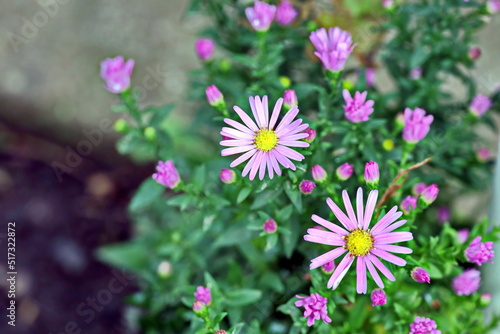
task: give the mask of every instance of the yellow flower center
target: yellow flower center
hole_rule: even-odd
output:
[[[276,132],[271,130],[265,129],[261,129],[258,133],[257,131],[254,141],[255,147],[259,150],[266,152],[270,151],[271,150],[276,147],[279,138],[277,137]]]
[[[345,237],[346,241],[345,247],[348,249],[349,253],[353,256],[363,256],[368,254],[373,247],[373,239],[371,234],[365,230],[359,229],[354,229],[350,234]]]

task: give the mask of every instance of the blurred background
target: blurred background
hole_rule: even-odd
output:
[[[182,128],[190,119],[189,104],[181,101],[187,94],[189,70],[199,67],[193,48],[197,32],[209,23],[205,16],[184,16],[189,0],[109,0],[105,1],[47,0],[14,0],[2,2],[0,16],[0,190],[1,243],[0,278],[7,272],[6,244],[7,222],[16,221],[17,306],[16,327],[7,326],[6,310],[8,285],[5,279],[0,279],[0,303],[2,310],[0,333],[134,333],[134,329],[125,329],[126,318],[132,316],[121,299],[135,290],[138,284],[134,278],[98,262],[92,254],[97,247],[127,239],[133,233],[126,209],[131,194],[142,180],[152,175],[153,166],[136,164],[116,152],[115,143],[119,137],[111,127],[119,115],[110,111],[110,106],[117,102],[116,96],[105,91],[99,73],[99,63],[105,58],[119,55],[135,59],[136,63],[132,79],[133,87],[140,87],[142,104],[162,105],[175,101],[178,107],[169,117],[170,126]],[[479,92],[490,92],[500,80],[500,65],[498,61],[500,42],[500,18],[498,14],[479,36],[478,43],[484,53],[477,63],[476,77],[480,83]],[[487,192],[472,198],[466,197],[456,206],[465,212],[482,200],[486,211],[492,194]],[[498,136],[489,133],[492,148],[497,148]],[[492,209],[500,210],[500,200],[497,196]],[[73,154],[77,149],[88,153],[79,158]],[[500,190],[500,177],[496,181]]]

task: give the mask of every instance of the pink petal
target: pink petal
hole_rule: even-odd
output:
[[[356,268],[357,282],[357,293],[361,294],[365,294],[367,291],[367,286],[366,267],[364,257],[358,255],[357,260]]]
[[[358,226],[364,229],[366,229],[363,224],[362,224],[364,215],[364,213],[363,192],[361,187],[359,187],[357,193],[356,201],[357,213],[358,224],[361,223],[362,226],[358,225]]]
[[[282,136],[281,135],[280,140],[289,141],[293,141],[306,138],[310,135],[307,133],[300,133],[298,134]]]
[[[352,264],[354,260],[354,257],[349,256],[351,255],[346,255],[339,264],[330,278],[327,284],[327,288],[332,288],[334,291],[338,286]]]
[[[407,264],[405,260],[379,248],[377,249],[373,249],[372,248],[371,253],[387,261],[399,266],[403,266]]]
[[[269,178],[272,179],[273,179],[274,175],[274,172],[273,167],[271,163],[271,156],[272,155],[268,154],[265,156],[268,172]]]
[[[398,212],[397,210],[397,206],[394,206],[391,210],[382,217],[374,226],[371,230],[371,231],[373,235],[377,235],[379,230],[380,231],[382,230],[397,219],[402,215],[402,212]]]
[[[376,284],[381,288],[383,289],[384,288],[384,284],[375,268],[370,260],[370,258],[369,257],[365,257],[365,263]]]
[[[400,220],[390,225],[381,231],[380,230],[380,234],[383,234],[388,233],[403,225],[408,221],[406,220]]]
[[[258,151],[256,155],[255,155],[256,157],[250,173],[249,179],[252,180],[254,179],[259,168],[261,164],[261,163],[264,153],[263,151]]]
[[[374,240],[379,244],[389,244],[396,243],[404,241],[412,240],[413,238],[412,233],[410,232],[391,232],[389,233],[381,234],[374,236]]]
[[[346,252],[347,250],[342,247],[338,247],[311,260],[310,269],[315,269],[325,264],[326,263],[334,260]]]
[[[261,128],[263,127],[263,124],[260,117],[261,117],[260,108],[260,98],[259,96],[255,96],[255,97],[250,96],[249,99],[250,104],[253,115],[258,127]]]
[[[243,162],[247,160],[254,155],[257,150],[255,149],[252,150],[242,155],[233,161],[230,165],[231,168],[233,168],[237,166]]]
[[[274,151],[270,151],[269,154],[269,158],[272,166],[277,175],[281,175],[281,170],[278,163],[276,158],[275,155]]]
[[[238,146],[253,145],[252,141],[246,140],[224,140],[220,142],[221,147],[222,146]]]
[[[356,226],[342,211],[330,198],[327,198],[327,204],[330,208],[334,214],[337,219],[342,223],[347,230],[353,230],[357,227]]]
[[[378,190],[373,190],[369,193],[366,205],[366,209],[363,221],[364,222],[363,227],[363,229],[368,229],[369,226],[371,221],[372,217],[376,204],[378,196]]]
[[[268,97],[266,96],[265,95],[262,99],[263,119],[265,126],[268,127],[269,123],[269,118],[268,101]]]
[[[221,133],[221,134],[232,138],[239,139],[245,139],[253,141],[255,137],[254,135],[250,135],[250,134],[239,131],[231,128],[225,127],[223,127]]]
[[[330,230],[342,236],[344,236],[348,234],[348,232],[337,225],[330,222],[314,214],[311,217],[312,220]]]
[[[297,169],[295,167],[295,166],[287,157],[275,150],[273,151],[274,155],[280,164],[286,168],[289,168],[293,170]]]
[[[297,115],[299,112],[299,110],[297,106],[293,106],[285,115],[278,126],[277,125],[276,131],[278,131],[283,128],[284,128],[290,124]]]
[[[264,179],[265,175],[266,168],[267,164],[267,154],[265,153],[263,153],[263,157],[260,164],[259,171],[259,179],[262,180]]]
[[[241,153],[246,152],[253,149],[254,148],[253,145],[247,145],[249,146],[244,146],[228,148],[222,150],[221,153],[222,156],[226,156]]]
[[[254,122],[240,107],[236,106],[234,106],[233,109],[238,115],[248,128],[255,132],[259,130],[259,129]]]
[[[375,248],[383,250],[388,252],[404,254],[410,254],[413,252],[412,249],[405,247],[394,245],[389,245],[383,244],[379,245],[376,243],[374,244]]]
[[[368,254],[367,256],[368,258],[384,276],[391,281],[395,281],[395,277],[393,275],[377,257],[371,254]]]
[[[227,124],[245,133],[247,133],[251,135],[254,135],[254,131],[238,122],[231,119],[225,118],[224,121]]]
[[[255,154],[253,154],[251,158],[243,170],[242,175],[244,178],[247,175],[253,166],[255,162],[255,160],[259,152],[262,152],[257,150],[256,150]]]
[[[278,137],[285,136],[289,134],[289,132],[293,131],[293,130],[298,128],[302,123],[303,122],[302,119],[297,119],[288,126],[283,129],[280,131],[276,131],[276,133]]]
[[[301,154],[285,146],[277,145],[279,146],[276,146],[275,150],[285,156],[293,160],[300,161],[301,161],[306,158]]]
[[[304,240],[315,243],[333,246],[342,246],[345,244],[344,240],[324,239],[326,238],[310,235],[305,235],[304,238]]]
[[[273,129],[275,125],[277,120],[280,113],[283,102],[283,98],[279,98],[276,103],[274,107],[273,111],[269,125],[269,129]]]
[[[342,194],[344,205],[348,215],[350,221],[357,227],[358,223],[357,222],[356,217],[353,210],[349,196],[346,190],[343,190]]]
[[[309,143],[302,141],[285,141],[280,139],[278,143],[280,145],[282,145],[290,147],[309,147],[310,145]]]

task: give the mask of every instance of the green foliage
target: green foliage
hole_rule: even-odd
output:
[[[393,89],[382,87],[379,81],[370,88],[364,75],[352,76],[365,69],[361,66],[333,74],[324,71],[310,51],[308,27],[323,23],[330,13],[308,10],[309,1],[300,2],[303,15],[292,27],[274,25],[266,34],[254,32],[245,21],[242,2],[234,0],[194,0],[186,12],[188,16],[204,14],[213,19],[213,25],[202,32],[203,36],[214,39],[223,56],[203,63],[203,70],[193,70],[188,100],[204,100],[206,86],[214,84],[223,92],[225,105],[212,108],[205,102],[201,102],[186,134],[177,132],[175,137],[199,139],[195,148],[179,150],[170,133],[178,130],[166,121],[174,106],[139,108],[137,93],[128,91],[121,94],[122,106],[114,111],[127,112],[133,122],[117,146],[118,151],[141,161],[174,160],[183,180],[173,191],[167,190],[151,178],[146,179],[131,199],[129,210],[135,224],[136,236],[128,243],[104,247],[98,253],[99,258],[114,266],[127,269],[139,278],[141,290],[127,299],[129,303],[141,309],[140,326],[143,333],[212,333],[223,328],[229,333],[406,333],[416,314],[432,318],[444,334],[487,333],[499,319],[485,325],[479,295],[457,296],[450,287],[452,279],[467,266],[464,251],[473,237],[482,236],[484,240],[497,240],[499,229],[490,229],[486,219],[480,222],[468,217],[438,225],[435,212],[438,205],[451,205],[454,194],[483,188],[491,181],[491,165],[476,159],[476,148],[483,145],[474,128],[480,123],[494,127],[488,114],[480,118],[470,117],[468,106],[481,82],[467,71],[475,65],[468,55],[476,31],[484,25],[485,7],[473,1],[441,0],[396,1],[395,8],[384,10],[370,1],[345,1],[345,7],[334,9],[351,17],[354,42],[363,37],[367,15],[375,16],[377,42],[369,50],[359,47],[358,55],[368,66],[380,62],[388,71]],[[337,223],[325,202],[328,196],[343,209],[341,191],[346,188],[352,199],[357,188],[364,185],[364,164],[371,160],[378,162],[381,176],[378,188],[381,195],[388,190],[399,173],[429,157],[433,160],[425,166],[411,170],[396,182],[397,187],[374,213],[379,218],[412,192],[412,186],[418,182],[437,183],[441,190],[436,203],[428,208],[421,206],[402,217],[408,221],[398,231],[411,231],[415,237],[405,245],[413,250],[412,254],[402,256],[408,264],[402,268],[386,263],[396,280],[384,280],[387,305],[372,307],[369,296],[356,294],[356,273],[353,265],[336,290],[326,289],[329,276],[320,269],[308,270],[309,260],[330,250],[331,246],[305,243],[301,237],[316,224],[310,218],[313,213]],[[220,168],[229,168],[230,158],[211,155],[220,150],[220,128],[224,125],[221,115],[238,120],[237,115],[225,107],[237,105],[249,113],[248,96],[267,95],[272,105],[288,88],[296,90],[302,119],[318,132],[309,148],[296,148],[306,159],[293,171],[282,168],[282,175],[253,181],[241,177],[242,166],[235,167],[238,176],[234,184],[223,184],[219,178]],[[435,117],[431,132],[413,148],[401,139],[402,128],[394,118],[405,109],[419,106]],[[345,87],[352,93],[367,90],[375,110],[367,122],[351,123],[344,118],[342,91]],[[303,310],[295,306],[296,296],[317,293],[328,299],[329,326],[319,320],[309,329],[303,316]],[[328,180],[318,184],[311,195],[302,195],[297,188],[302,180],[312,180],[311,167],[319,163],[328,173]],[[194,291],[198,285],[210,287],[213,301],[202,315],[193,313]],[[414,282],[409,273],[414,267],[426,268],[432,278],[431,285]],[[458,78],[467,94],[455,97],[445,88],[450,76]],[[354,165],[354,176],[341,182],[334,171],[345,162]],[[468,243],[460,243],[457,236],[458,225],[472,227]],[[263,222],[271,218],[278,223],[277,233],[268,234],[262,230]],[[411,79],[408,73],[418,66],[423,72],[421,79]],[[159,265],[166,260],[172,272],[159,274]],[[283,87],[282,75],[290,79],[291,87]],[[372,291],[377,285],[369,278],[367,291]],[[498,108],[500,94],[491,96]]]

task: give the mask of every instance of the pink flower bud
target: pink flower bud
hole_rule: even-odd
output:
[[[210,288],[201,286],[198,286],[196,291],[194,294],[196,301],[199,301],[207,305],[210,305],[212,301],[211,291]]]
[[[474,48],[470,48],[468,52],[469,56],[472,60],[476,60],[480,58],[481,54],[481,49],[478,47],[472,47]]]
[[[437,185],[435,184],[431,184],[423,190],[420,197],[425,204],[429,205],[434,202],[437,197],[439,193],[439,189]]]
[[[180,182],[180,178],[177,170],[174,165],[172,161],[159,161],[157,167],[156,166],[157,173],[154,173],[152,176],[158,183],[166,187],[171,189],[175,189]]]
[[[401,202],[400,207],[403,212],[407,214],[411,211],[417,208],[417,202],[418,198],[414,196],[408,196]]]
[[[215,334],[227,334],[227,332],[226,331],[221,329],[221,330],[216,331]]]
[[[308,134],[308,137],[304,138],[305,141],[309,143],[313,142],[316,137],[316,132],[315,130],[311,128],[308,128],[303,131]]]
[[[192,307],[194,312],[196,313],[200,313],[206,309],[206,304],[200,301],[195,301]]]
[[[308,180],[305,180],[300,183],[299,188],[301,193],[307,195],[307,194],[311,194],[316,186],[317,185],[313,182]]]
[[[130,79],[135,63],[133,59],[129,59],[126,63],[121,55],[115,58],[108,58],[101,62],[101,76],[105,81],[105,89],[112,93],[118,94],[121,93],[130,87]]]
[[[480,302],[482,306],[488,306],[491,302],[492,297],[491,293],[482,293],[480,297]]]
[[[326,171],[319,165],[313,165],[311,169],[313,180],[320,183],[326,181],[327,177],[328,176]]]
[[[298,105],[298,101],[295,90],[290,89],[289,90],[285,90],[283,97],[283,104],[286,109],[289,109],[296,105]]]
[[[378,163],[373,161],[369,161],[365,166],[364,177],[367,184],[372,186],[377,188],[378,184],[380,175],[379,172],[379,168]]]
[[[365,71],[365,77],[366,83],[368,87],[373,87],[375,83],[375,74],[376,72],[374,68],[366,68]]]
[[[477,94],[470,104],[469,109],[472,114],[478,117],[479,117],[485,114],[492,106],[492,102],[488,96],[481,94]]]
[[[414,185],[412,189],[413,194],[416,196],[420,195],[427,186],[425,183],[418,183]]]
[[[466,296],[470,295],[478,290],[481,282],[480,271],[475,269],[468,269],[461,274],[457,276],[453,279],[452,284],[453,289],[457,295],[461,296],[462,295],[466,295]]]
[[[262,1],[255,1],[254,6],[252,7],[248,7],[245,9],[245,13],[248,20],[253,29],[257,31],[267,31],[271,25],[272,22],[275,16],[276,10],[276,6],[268,4]]]
[[[499,12],[500,10],[500,0],[488,0],[487,7],[487,9],[490,14],[494,14]]]
[[[333,273],[333,272],[335,268],[335,263],[334,261],[330,261],[321,266],[324,273],[329,274]]]
[[[385,305],[387,301],[386,294],[383,290],[379,289],[374,289],[371,294],[370,297],[372,302],[372,306]]]
[[[234,183],[236,179],[236,174],[233,170],[229,169],[221,169],[220,174],[220,179],[223,183],[230,184]]]
[[[477,150],[476,155],[478,161],[483,163],[489,160],[491,156],[491,153],[489,149],[482,147]]]
[[[421,78],[422,74],[422,69],[419,67],[415,67],[417,68],[413,68],[410,72],[410,79],[415,80],[417,80]]]
[[[268,233],[269,234],[275,233],[277,230],[277,224],[274,219],[269,219],[264,222],[263,227],[264,232]]]
[[[215,107],[223,103],[224,103],[224,98],[222,94],[215,84],[210,86],[206,88],[206,93],[207,101],[208,101],[210,105]]]
[[[202,61],[206,61],[212,58],[214,52],[215,46],[215,44],[213,40],[205,38],[201,38],[196,41],[195,46],[195,50],[198,56]]]
[[[345,104],[343,107],[344,109],[345,116],[349,122],[354,123],[364,122],[369,120],[371,118],[369,116],[373,113],[374,109],[373,106],[375,101],[371,100],[366,100],[367,95],[367,91],[363,92],[356,92],[352,98],[348,90],[344,88],[343,93]]]
[[[475,263],[479,266],[482,266],[483,263],[493,263],[494,251],[493,252],[494,243],[490,241],[486,242],[481,242],[482,236],[476,236],[465,251],[465,255],[466,259],[470,262]]]
[[[438,208],[437,214],[437,218],[438,222],[442,223],[449,222],[451,214],[449,208],[445,206],[442,206]]]
[[[420,108],[416,108],[413,110],[406,108],[404,112],[404,116],[405,120],[403,131],[403,138],[406,142],[411,143],[416,143],[425,138],[429,131],[434,118],[431,114],[426,116],[426,111]]]
[[[348,163],[344,163],[336,169],[336,174],[339,180],[341,181],[345,181],[347,180],[352,176],[354,169],[353,170],[353,165]]]
[[[411,278],[412,276],[413,280],[419,283],[430,283],[431,280],[428,272],[422,268],[418,267],[417,267],[413,269],[411,273]]]
[[[277,23],[283,26],[285,26],[289,25],[294,21],[298,14],[297,8],[296,10],[290,2],[291,1],[283,0],[277,7],[276,13],[276,17],[275,19]]]
[[[470,234],[470,232],[469,230],[465,228],[457,231],[457,238],[459,243],[462,244],[466,242],[469,238]]]

